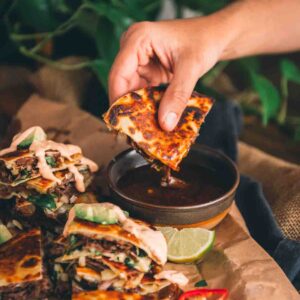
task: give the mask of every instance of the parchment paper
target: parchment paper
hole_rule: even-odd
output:
[[[206,280],[209,288],[228,288],[230,292],[230,299],[241,300],[293,300],[300,299],[299,295],[280,268],[266,252],[251,238],[235,205],[230,213],[216,229],[216,241],[214,249],[205,257],[204,261],[196,265],[182,265],[168,264],[166,268],[179,270],[189,277],[190,282],[186,289],[194,289],[194,283],[202,279]],[[38,125],[44,128],[50,138],[60,142],[67,142],[79,145],[83,150],[85,155],[104,167],[115,155],[128,147],[123,138],[114,136],[107,131],[105,125],[97,119],[73,106],[50,102],[33,95],[25,104],[18,113],[10,129],[11,134],[18,132],[31,126]]]

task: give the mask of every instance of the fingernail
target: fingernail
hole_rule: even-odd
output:
[[[165,126],[167,130],[173,130],[173,129],[176,125],[177,118],[177,114],[174,112],[169,112],[166,117],[165,120]]]

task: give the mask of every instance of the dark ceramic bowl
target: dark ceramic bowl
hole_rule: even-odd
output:
[[[217,151],[207,147],[198,145],[194,145],[191,149],[188,155],[183,161],[183,163],[195,164],[215,171],[216,176],[218,176],[219,182],[224,182],[226,187],[225,192],[220,196],[206,203],[198,204],[187,206],[173,206],[157,205],[150,203],[141,202],[138,197],[134,198],[130,197],[120,190],[117,183],[128,171],[148,164],[142,156],[132,149],[126,150],[114,158],[110,163],[108,167],[107,172],[109,186],[114,202],[129,212],[131,216],[142,219],[154,225],[170,225],[178,227],[200,226],[207,228],[211,228],[217,225],[227,214],[232,204],[239,181],[239,173],[234,163],[226,156]]]

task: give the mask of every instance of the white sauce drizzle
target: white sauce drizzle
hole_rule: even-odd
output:
[[[31,145],[29,149],[30,151],[34,152],[38,159],[38,167],[42,177],[57,182],[58,184],[62,183],[60,179],[56,178],[51,167],[47,164],[45,157],[45,152],[48,150],[55,150],[59,152],[60,152],[61,156],[68,159],[68,160],[72,160],[71,156],[78,153],[81,153],[81,149],[77,146],[73,145],[66,145],[61,143],[57,143],[52,141],[34,141]]]
[[[156,231],[144,225],[136,223],[132,219],[128,218],[120,208],[120,207],[116,206],[111,203],[100,203],[103,205],[113,210],[116,214],[119,222],[122,225],[123,229],[127,231],[137,237],[150,251],[157,259],[160,263],[160,264],[164,265],[167,261],[167,244],[165,239],[163,235],[160,231]]]
[[[87,165],[89,168],[91,172],[97,172],[99,168],[97,164],[91,160],[85,157],[82,157],[81,159],[81,163]]]
[[[154,276],[156,280],[157,279],[164,279],[168,280],[173,283],[181,286],[185,286],[188,282],[188,278],[183,274],[180,272],[172,270],[167,270],[159,273]]]
[[[78,171],[77,167],[73,165],[69,165],[68,168],[68,169],[74,176],[76,189],[80,192],[85,192],[84,176]]]
[[[36,126],[28,129],[22,133],[15,136],[9,148],[3,149],[0,153],[0,157],[8,153],[16,151],[19,144],[32,134],[38,134],[43,140],[34,140],[29,148],[29,151],[32,151],[38,159],[38,168],[42,177],[53,181],[61,185],[61,180],[54,175],[53,170],[47,163],[46,158],[46,151],[51,150],[58,151],[61,155],[63,157],[72,162],[72,156],[76,154],[82,154],[82,151],[80,147],[74,145],[68,144],[57,143],[53,141],[46,140],[46,135],[41,127]],[[69,165],[68,170],[74,175],[76,188],[80,192],[85,192],[84,178],[83,176],[74,165]],[[91,172],[96,172],[98,169],[98,165],[92,161],[84,157],[81,157],[79,162],[88,166]]]

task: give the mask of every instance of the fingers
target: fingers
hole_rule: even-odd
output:
[[[138,65],[138,60],[137,53],[136,49],[129,45],[123,47],[120,51],[115,59],[109,75],[109,97],[111,103],[121,96],[128,92],[131,88],[135,89],[134,85],[137,81],[133,79],[135,75],[136,77],[136,73]]]
[[[177,63],[175,70],[173,78],[170,83],[164,95],[159,108],[159,112],[158,116],[160,125],[162,129],[168,131],[172,131],[176,126],[184,110],[196,84],[199,77],[200,77],[200,73],[195,67],[193,60],[185,59]]]
[[[109,97],[111,103],[121,96],[130,91],[138,89],[147,85],[147,81],[139,76],[138,69],[139,66],[146,65],[153,54],[147,33],[148,23],[146,22],[141,22],[133,25],[122,35],[120,43],[121,48],[114,62],[109,75]]]

